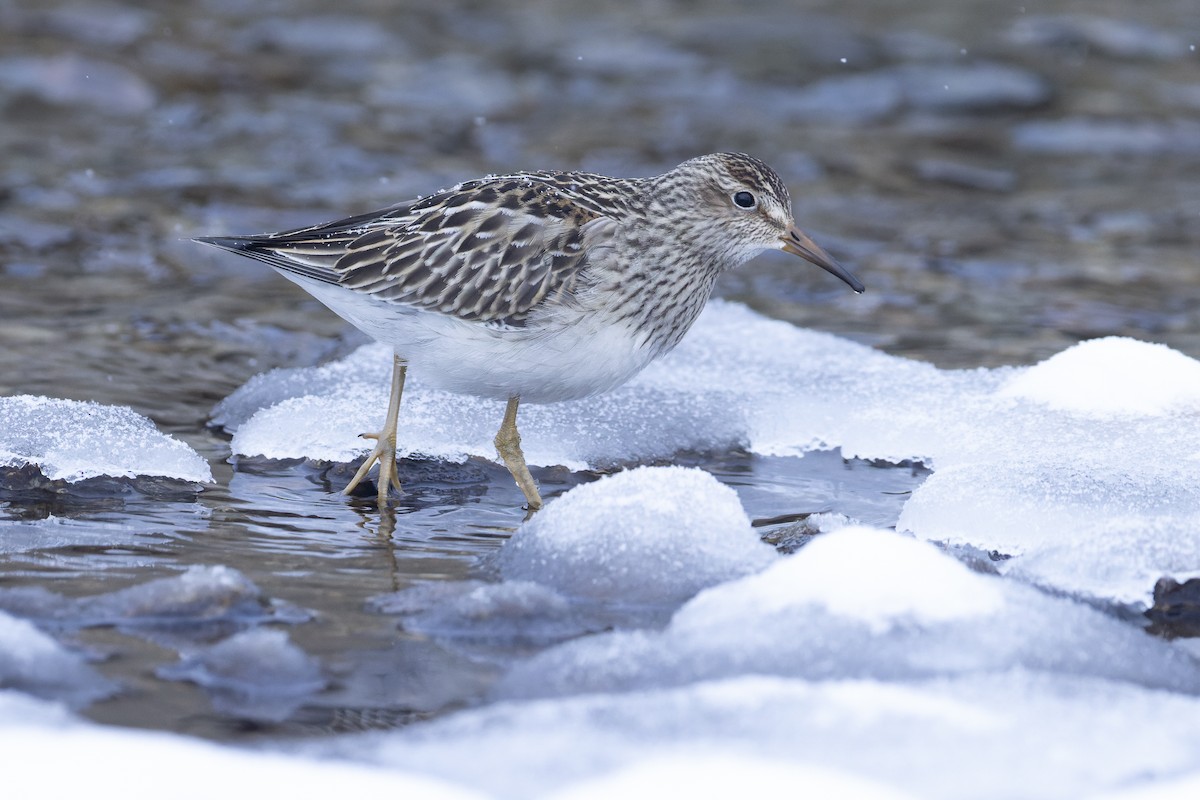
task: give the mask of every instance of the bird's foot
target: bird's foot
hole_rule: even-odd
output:
[[[509,401],[509,407],[502,425],[494,440],[497,450],[525,497],[529,516],[543,507],[543,502],[535,482],[528,469],[521,446],[521,439],[515,424],[517,401],[514,399]]]
[[[360,438],[376,440],[376,445],[343,491],[347,495],[351,494],[367,475],[377,461],[379,465],[379,475],[377,480],[378,494],[378,504],[382,507],[386,506],[389,489],[393,487],[398,491],[402,491],[396,464],[396,449],[394,436],[390,436],[383,433],[363,433]]]

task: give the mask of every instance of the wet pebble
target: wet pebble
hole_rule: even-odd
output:
[[[898,61],[944,61],[958,58],[965,54],[964,48],[952,40],[924,31],[904,30],[885,33],[880,38],[881,45],[888,56]]]
[[[25,94],[54,105],[81,106],[112,114],[137,114],[149,110],[155,103],[156,95],[149,83],[125,67],[71,53],[53,56],[19,56],[0,59],[0,89],[16,94]]]
[[[891,70],[864,74],[840,75],[820,79],[796,91],[784,92],[774,106],[778,112],[795,121],[808,122],[834,122],[848,124],[864,124],[882,119],[898,111],[904,99],[900,80]]]
[[[1171,122],[1118,120],[1074,117],[1056,120],[1040,120],[1020,124],[1013,129],[1013,143],[1016,148],[1027,152],[1062,155],[1151,155],[1171,152],[1178,153],[1200,152],[1200,123],[1180,120]]]
[[[471,120],[479,115],[485,117],[503,115],[519,106],[522,98],[521,83],[509,75],[501,74],[473,56],[460,53],[419,63],[403,58],[378,63],[372,82],[365,90],[365,98],[370,105],[403,110],[406,125],[410,124],[424,136],[428,134],[429,118]],[[394,124],[399,123],[402,118],[396,118]]]
[[[931,158],[918,159],[914,164],[914,173],[922,181],[990,192],[1009,192],[1015,188],[1017,181],[1015,173],[1010,170],[983,167],[945,159]]]
[[[793,10],[785,15],[771,10],[759,16],[743,6],[735,13],[698,15],[693,19],[677,18],[672,21],[671,36],[695,49],[724,61],[736,56],[738,73],[795,79],[797,72],[812,66],[850,65],[860,69],[878,64],[879,48],[871,38],[857,30],[846,20]]]
[[[1044,105],[1052,98],[1051,84],[1037,74],[1024,68],[993,62],[978,62],[971,64],[922,64],[901,66],[898,71],[907,103],[915,109],[942,112],[987,112],[1034,108]]]
[[[1020,17],[1008,31],[1008,39],[1015,44],[1096,53],[1113,58],[1159,60],[1166,60],[1183,57],[1189,52],[1188,43],[1183,37],[1167,31],[1113,18],[1084,14],[1040,15]]]
[[[360,58],[386,51],[394,51],[403,45],[376,22],[343,14],[330,14],[292,18],[275,15],[259,20],[241,32],[239,44],[246,50],[255,51],[261,48],[272,48],[296,53],[305,57],[320,56],[349,56]]]
[[[30,14],[17,24],[30,33],[45,31],[55,36],[86,43],[112,47],[120,47],[132,44],[146,35],[154,23],[154,13],[124,5],[91,2],[72,4],[59,8],[52,8]]]
[[[1041,106],[1048,102],[1052,94],[1049,83],[1032,71],[997,63],[982,62],[971,64],[914,64],[857,74],[826,77],[782,95],[772,106],[793,119],[806,121],[860,124],[878,121],[902,110],[984,113]]]

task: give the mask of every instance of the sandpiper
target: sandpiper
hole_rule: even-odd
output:
[[[763,162],[745,154],[719,153],[697,157],[655,177],[624,179],[579,172],[523,172],[468,181],[432,195],[373,212],[307,228],[262,235],[200,238],[196,240],[264,261],[355,326],[395,351],[391,395],[382,431],[363,435],[377,443],[344,491],[349,494],[379,461],[378,503],[385,507],[390,487],[399,489],[395,453],[398,414],[407,368],[420,369],[434,387],[508,402],[494,445],[534,511],[543,503],[525,461],[516,422],[519,402],[545,403],[582,398],[618,387],[679,342],[709,300],[717,276],[768,249],[782,249],[823,268],[861,293],[864,285],[794,224],[788,191],[779,176]]]

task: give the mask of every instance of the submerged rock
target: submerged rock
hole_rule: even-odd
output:
[[[59,700],[73,707],[80,707],[113,694],[117,686],[93,670],[81,654],[67,649],[29,622],[0,611],[0,689],[13,689],[46,699]]]
[[[109,593],[83,598],[68,598],[40,587],[0,588],[0,609],[35,621],[44,627],[70,630],[94,627],[115,627],[125,631],[151,634],[152,638],[199,640],[215,638],[264,622],[301,622],[310,618],[306,612],[265,597],[254,583],[236,570],[221,566],[194,566],[179,575],[153,580]]]
[[[256,629],[236,634],[218,643],[187,655],[179,663],[160,668],[156,674],[168,680],[190,681],[206,689],[217,711],[243,719],[277,722],[287,718],[309,697],[327,686],[318,663],[290,641],[284,631]]]

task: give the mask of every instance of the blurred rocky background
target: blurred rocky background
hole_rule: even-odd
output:
[[[767,313],[950,367],[1034,362],[1082,338],[1118,333],[1158,341],[1200,356],[1200,20],[1191,1],[997,4],[979,0],[887,2],[645,2],[617,10],[578,1],[424,3],[206,0],[184,4],[0,0],[0,389],[130,404],[175,431],[194,427],[212,403],[265,366],[315,362],[353,333],[300,292],[257,264],[206,251],[186,240],[190,235],[271,230],[364,211],[480,174],[530,168],[580,168],[620,174],[650,174],[696,154],[725,148],[755,153],[776,167],[790,183],[800,223],[866,280],[869,293],[857,298],[824,274],[772,253],[725,279],[719,291]]]

